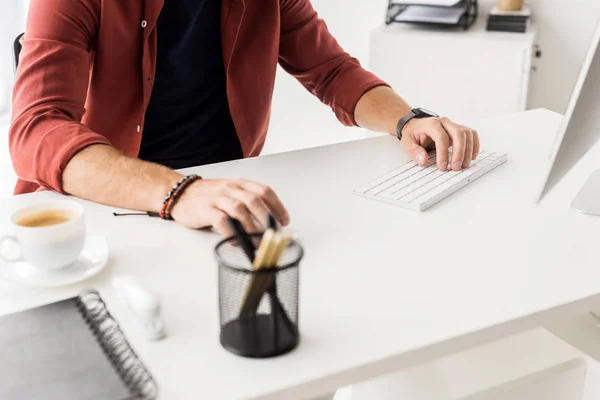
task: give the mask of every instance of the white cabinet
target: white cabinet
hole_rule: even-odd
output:
[[[471,121],[475,119],[525,110],[535,36],[535,29],[532,25],[527,33],[486,32],[485,27],[485,15],[480,15],[478,21],[470,30],[443,30],[400,24],[379,27],[370,34],[370,70],[386,81],[412,105],[429,109],[459,121]]]

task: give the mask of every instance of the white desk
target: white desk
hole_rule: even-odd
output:
[[[0,315],[72,295],[85,287],[97,287],[136,349],[161,386],[161,399],[216,398],[304,399],[359,381],[455,352],[588,309],[600,302],[600,271],[596,254],[600,219],[576,214],[567,207],[572,197],[600,158],[599,146],[539,205],[531,203],[533,170],[547,155],[561,116],[543,110],[494,119],[477,125],[487,149],[507,149],[510,162],[424,213],[419,214],[352,195],[352,189],[399,164],[399,142],[391,136],[193,169],[206,177],[244,177],[270,183],[290,210],[294,230],[300,235],[307,251],[301,270],[300,327],[303,341],[295,351],[278,359],[254,360],[239,358],[221,349],[218,340],[217,271],[212,250],[219,237],[209,233],[192,231],[169,222],[143,217],[114,218],[109,208],[85,202],[90,234],[109,236],[113,258],[109,270],[87,283],[54,290],[36,291],[0,282]],[[155,343],[145,341],[131,317],[117,300],[109,282],[114,273],[135,273],[162,295],[169,338]],[[13,208],[57,195],[43,193],[0,200],[0,220],[4,222]]]

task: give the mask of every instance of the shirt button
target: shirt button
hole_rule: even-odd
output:
[[[145,20],[143,20],[141,24],[141,27],[144,28],[147,26],[147,21]]]
[[[137,127],[137,132],[139,133],[141,131],[141,127],[139,124]]]

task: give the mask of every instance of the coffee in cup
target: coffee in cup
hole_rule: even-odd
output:
[[[12,215],[11,219],[14,235],[0,238],[0,258],[10,262],[23,261],[40,268],[47,269],[58,269],[66,267],[75,262],[82,251],[85,243],[85,227],[83,207],[74,201],[68,200],[56,200],[42,203],[23,208]],[[12,257],[6,254],[2,245],[6,242],[11,242],[19,249],[20,257]]]
[[[56,225],[66,222],[76,217],[72,212],[65,210],[58,210],[50,210],[42,211],[38,213],[25,216],[17,221],[16,220],[16,224],[25,227],[42,227]]]

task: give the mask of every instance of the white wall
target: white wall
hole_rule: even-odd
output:
[[[15,29],[14,15],[17,11],[16,3],[13,3],[9,0],[4,0],[7,2],[0,6],[1,7],[0,12],[0,113],[7,111],[9,89],[12,82],[11,71],[11,37],[14,38],[13,33]]]
[[[14,74],[13,59],[13,42],[17,35],[24,30],[26,10],[29,0],[2,0],[0,4],[0,114],[7,111],[10,104],[11,88],[13,81]]]
[[[539,34],[538,41],[544,56],[537,62],[539,68],[532,76],[529,104],[530,108],[547,108],[560,113],[564,113],[583,60],[587,51],[589,42],[600,17],[600,0],[531,0]]]
[[[0,3],[0,196],[7,196],[11,194],[16,177],[13,171],[8,152],[8,142],[7,137],[11,94],[14,77],[13,56],[13,42],[17,35],[24,30],[26,11],[30,0],[1,0]]]
[[[321,145],[366,137],[367,133],[360,129],[343,127],[334,116],[332,111],[310,95],[302,86],[280,69],[278,75],[275,90],[271,123],[269,134],[263,154]],[[313,5],[340,43],[348,52],[361,61],[364,66],[368,65],[369,32],[381,22],[386,10],[387,0],[312,0]]]

